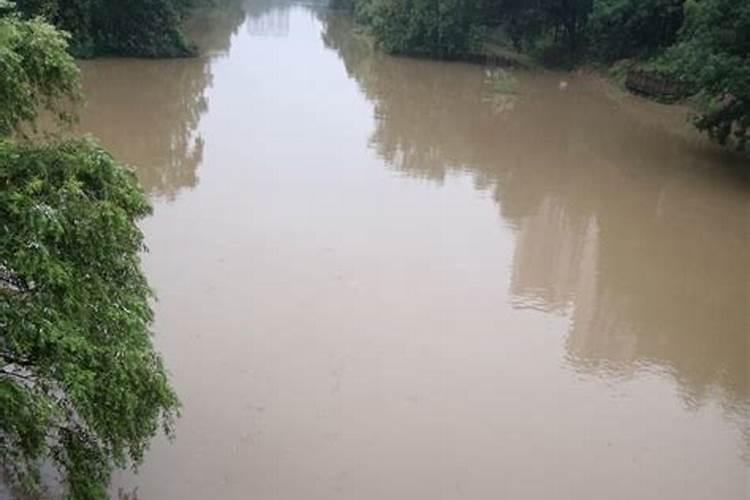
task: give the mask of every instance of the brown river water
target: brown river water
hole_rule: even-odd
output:
[[[144,266],[159,297],[155,335],[184,406],[173,443],[157,439],[138,474],[119,473],[111,495],[140,500],[225,499],[281,500],[590,499],[747,500],[750,496],[750,183],[748,163],[708,145],[686,122],[686,111],[631,97],[589,75],[520,70],[504,75],[477,65],[394,58],[375,52],[343,16],[314,5],[264,1],[203,13],[191,23],[201,57],[173,61],[99,60],[82,63],[88,105],[80,126],[134,166],[155,204],[155,214],[142,223],[150,250]],[[502,94],[494,82],[498,73],[513,89]]]

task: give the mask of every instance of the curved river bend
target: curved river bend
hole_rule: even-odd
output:
[[[118,475],[112,495],[145,500],[220,499],[291,500],[567,499],[744,500],[750,496],[750,184],[742,161],[715,150],[689,129],[682,112],[621,94],[589,76],[541,72],[504,75],[479,66],[395,58],[373,52],[344,17],[314,6],[268,1],[243,4],[197,17],[191,28],[204,54],[197,59],[168,61],[100,60],[82,63],[89,105],[81,124],[137,170],[155,203],[155,215],[143,223],[150,249],[144,264],[158,295],[156,337],[185,406],[173,445],[157,440],[138,475]],[[496,76],[513,80],[514,93],[498,93]]]

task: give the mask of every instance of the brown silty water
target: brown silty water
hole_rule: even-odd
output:
[[[144,264],[159,297],[155,335],[184,405],[175,442],[156,441],[138,475],[118,474],[112,494],[147,499],[617,499],[747,499],[750,494],[750,187],[746,161],[717,150],[690,128],[683,109],[658,105],[621,92],[591,76],[540,71],[502,71],[475,65],[394,58],[373,51],[345,17],[314,6],[256,2],[203,14],[192,27],[203,53],[199,58],[173,61],[99,60],[82,63],[88,106],[80,124],[136,169],[155,203],[155,214],[143,223],[150,249]]]

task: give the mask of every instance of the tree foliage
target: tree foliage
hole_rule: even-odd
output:
[[[569,63],[579,61],[612,62],[626,58],[636,58],[651,71],[680,83],[680,87],[698,95],[705,104],[695,125],[722,144],[732,143],[746,152],[749,148],[750,106],[750,3],[733,0],[479,0],[472,2],[457,0],[339,0],[338,5],[353,9],[357,20],[369,28],[378,44],[393,53],[420,54],[444,58],[457,58],[471,55],[477,44],[477,33],[501,30],[516,50],[529,49],[545,62]]]
[[[180,29],[182,19],[198,0],[94,0],[17,0],[18,7],[28,16],[41,15],[60,28],[72,34],[74,53],[82,56],[105,55],[119,55],[149,57],[172,57],[189,55],[192,51]]]
[[[384,49],[393,53],[424,55],[443,58],[456,58],[474,52],[481,41],[479,26],[477,3],[472,0],[385,0],[374,3],[359,12],[369,20],[373,34]]]
[[[591,52],[599,59],[609,61],[636,56],[647,57],[662,49],[671,45],[676,41],[677,34],[684,21],[683,0],[596,0],[593,5],[589,35]]]
[[[140,462],[151,438],[161,429],[169,432],[178,407],[178,400],[169,385],[163,363],[153,347],[149,329],[153,315],[150,305],[151,292],[140,267],[140,254],[144,249],[143,236],[135,222],[150,212],[150,205],[132,173],[90,139],[41,144],[10,139],[11,134],[36,117],[39,107],[54,107],[59,99],[75,97],[78,89],[76,67],[68,54],[65,37],[40,19],[25,21],[8,14],[0,19],[0,158],[0,464],[12,482],[28,493],[41,489],[40,468],[49,463],[60,471],[70,499],[104,499],[112,469]]]
[[[162,424],[169,428],[178,401],[168,384],[161,358],[154,351],[148,329],[153,315],[149,305],[150,291],[140,268],[139,252],[143,249],[143,237],[134,222],[149,213],[150,208],[132,173],[90,140],[36,146],[2,142],[0,146],[0,288],[0,448],[5,465],[24,486],[38,486],[38,467],[48,458],[65,474],[72,498],[103,498],[112,468],[125,466],[128,460],[139,462],[147,445]]]
[[[24,21],[13,15],[0,17],[0,136],[7,135],[15,130],[22,124],[32,124],[41,108],[46,108],[59,114],[65,112],[64,101],[77,98],[78,92],[78,69],[68,54],[66,38],[52,26],[40,20]]]
[[[678,40],[656,63],[657,67],[680,79],[707,101],[707,110],[698,117],[695,125],[722,144],[732,143],[739,149],[750,153],[750,3],[731,0],[711,0],[705,1],[689,0],[686,4],[686,21]]]

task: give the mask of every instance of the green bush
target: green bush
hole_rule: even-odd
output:
[[[151,292],[139,265],[144,240],[136,222],[150,212],[150,205],[132,173],[89,139],[41,144],[9,139],[34,121],[40,109],[60,110],[59,102],[78,97],[78,72],[63,34],[39,19],[21,20],[0,0],[0,235],[0,463],[4,478],[25,493],[37,493],[41,486],[40,469],[46,463],[59,469],[70,499],[104,499],[112,469],[141,461],[150,439],[161,429],[169,431],[179,403],[168,383],[166,372],[150,338]]]
[[[17,0],[17,5],[26,16],[41,15],[61,29],[72,34],[72,50],[77,56],[116,55],[148,57],[176,57],[189,55],[193,52],[184,38],[180,29],[181,22],[184,16],[197,0],[90,0]]]
[[[14,15],[0,16],[0,137],[19,131],[20,125],[32,125],[41,108],[46,108],[65,118],[64,100],[69,99],[76,99],[78,95],[78,69],[68,54],[66,38],[52,26],[38,19],[33,21],[24,21]]]
[[[104,499],[112,468],[140,462],[151,438],[164,426],[170,430],[177,404],[159,355],[153,350],[149,328],[153,315],[149,304],[151,293],[139,264],[144,239],[135,222],[150,212],[150,207],[133,174],[93,142],[87,140],[39,145],[0,141],[0,272],[0,461],[14,483],[31,492],[40,488],[40,464],[52,462],[62,474],[71,499]]]
[[[388,52],[400,54],[420,55],[450,59],[459,58],[477,51],[482,41],[477,3],[470,0],[359,0],[354,6],[357,19],[368,25],[377,43]]]
[[[697,127],[722,144],[733,144],[740,150],[750,153],[750,3],[731,0],[687,0],[686,5],[686,20],[677,43],[655,62],[664,71],[678,78],[703,97],[708,103],[706,110],[696,120]]]
[[[608,61],[634,57],[645,57],[674,43],[684,19],[683,8],[684,0],[596,0],[593,5],[593,9],[588,30],[590,52],[598,59]]]

